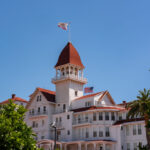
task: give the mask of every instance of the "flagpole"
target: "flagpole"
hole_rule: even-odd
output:
[[[69,26],[68,35],[68,41],[71,42],[71,33],[70,26],[70,22],[68,22],[68,28]]]

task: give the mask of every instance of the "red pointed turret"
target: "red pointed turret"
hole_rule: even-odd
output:
[[[67,44],[62,51],[60,55],[56,65],[54,66],[56,67],[66,64],[70,64],[68,63],[79,66],[82,68],[84,68],[84,67],[82,63],[79,55],[77,51],[73,45],[71,44],[73,43],[68,42]]]

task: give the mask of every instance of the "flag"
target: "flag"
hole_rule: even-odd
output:
[[[62,28],[63,30],[67,30],[68,24],[69,23],[58,23],[58,27]]]
[[[84,89],[84,93],[92,93],[93,92],[93,88],[95,87],[87,87],[85,88]]]

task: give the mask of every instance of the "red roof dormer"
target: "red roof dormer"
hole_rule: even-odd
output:
[[[79,55],[77,51],[73,45],[71,44],[73,43],[68,42],[67,44],[62,51],[60,55],[56,65],[54,66],[56,67],[66,64],[71,64],[79,66],[82,68],[84,68],[84,67],[82,63]]]

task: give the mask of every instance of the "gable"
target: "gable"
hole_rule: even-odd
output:
[[[48,90],[40,88],[35,88],[37,89],[33,92],[34,93],[30,95],[30,99],[29,102],[26,107],[27,108],[34,102],[32,101],[37,101],[37,97],[41,95],[42,101],[43,102],[48,103],[46,102],[50,102],[55,103],[55,92]]]
[[[116,105],[113,99],[108,91],[107,91],[99,98],[98,103],[100,106],[108,106],[106,105],[111,106]]]

